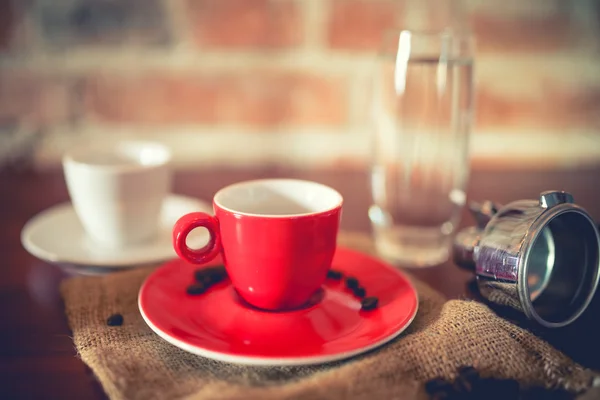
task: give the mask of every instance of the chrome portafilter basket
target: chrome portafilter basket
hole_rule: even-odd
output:
[[[483,298],[492,303],[513,308],[523,313],[530,319],[547,328],[558,328],[571,324],[583,313],[590,303],[596,291],[600,275],[600,235],[595,222],[583,208],[575,204],[572,195],[562,191],[548,191],[540,194],[539,200],[519,200],[501,207],[489,201],[469,206],[477,225],[461,230],[455,238],[453,256],[456,264],[475,273],[478,287]]]

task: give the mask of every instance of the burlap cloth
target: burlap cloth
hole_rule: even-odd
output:
[[[99,277],[78,277],[66,281],[61,289],[69,322],[78,355],[93,370],[110,399],[369,399],[415,399],[428,398],[422,383],[435,377],[454,378],[458,367],[472,364],[483,376],[516,379],[523,385],[557,387],[580,393],[589,388],[597,375],[577,364],[547,343],[529,332],[499,317],[486,306],[475,301],[457,300],[446,301],[441,295],[423,283],[412,279],[420,297],[418,314],[408,330],[395,340],[381,348],[353,359],[327,365],[304,367],[253,367],[228,364],[189,354],[162,340],[147,327],[138,310],[137,297],[139,288],[153,268],[146,268]],[[368,237],[344,232],[339,239],[341,244],[368,252],[374,251]],[[124,315],[124,324],[119,327],[107,327],[106,320],[113,312]]]

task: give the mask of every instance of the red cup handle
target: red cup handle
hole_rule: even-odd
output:
[[[208,262],[215,258],[221,250],[221,238],[219,232],[219,223],[217,218],[202,212],[194,212],[183,216],[176,222],[173,228],[173,246],[179,257],[193,264],[203,264]],[[186,241],[188,235],[194,228],[203,227],[208,230],[210,236],[209,243],[200,249],[195,250],[188,247]]]

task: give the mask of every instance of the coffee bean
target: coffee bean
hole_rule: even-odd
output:
[[[107,325],[110,326],[121,326],[123,323],[123,317],[122,315],[117,313],[110,316],[107,320]]]
[[[367,297],[362,300],[361,303],[361,309],[364,310],[372,310],[376,308],[378,304],[378,298],[376,297],[370,296],[372,297]]]
[[[581,400],[599,399],[598,391],[594,391],[594,387],[578,397],[576,395],[563,389],[555,388],[549,389],[535,386],[537,387],[532,387],[524,388],[520,393],[520,399],[527,400],[537,400],[541,399],[548,400],[570,400],[574,399]]]
[[[483,396],[488,392],[482,389],[481,379],[477,370],[471,366],[463,366],[457,369],[459,374],[456,378],[453,383],[453,389],[458,393],[464,394],[468,394],[476,398]]]
[[[212,275],[204,275],[201,281],[205,286],[207,288],[216,283],[218,283],[216,277]]]
[[[187,287],[186,292],[190,295],[198,295],[202,294],[206,291],[207,287],[202,283],[198,282]]]
[[[453,392],[449,392],[441,391],[442,392],[438,392],[430,396],[430,400],[448,400],[455,399],[455,395]]]
[[[445,391],[449,389],[451,386],[451,384],[445,380],[441,378],[435,378],[431,380],[430,380],[425,383],[425,388],[426,392],[430,394],[434,394],[441,391]]]
[[[459,375],[455,380],[453,384],[453,387],[456,392],[461,393],[469,393],[473,390],[474,384],[475,383],[470,381],[464,377]]]
[[[352,289],[354,289],[358,287],[359,286],[359,282],[356,278],[352,277],[347,277],[345,281],[346,283],[347,288]]]
[[[458,371],[459,375],[470,379],[471,380],[477,379],[479,378],[479,374],[477,370],[474,367],[470,366],[463,366],[459,368],[458,367]]]
[[[211,271],[210,276],[211,283],[214,284],[218,283],[224,280],[227,276],[226,270],[222,270],[218,269],[220,270],[215,270]]]
[[[327,278],[330,279],[335,280],[339,280],[342,278],[343,274],[339,271],[330,269],[327,273]]]
[[[459,376],[457,377],[457,381],[456,385],[458,385],[463,390],[468,391],[472,391],[474,386],[476,385],[480,378],[478,371],[474,367],[470,366],[463,366],[458,369]]]
[[[213,282],[212,277],[211,275],[207,274],[203,271],[197,270],[194,275],[196,281],[205,285],[206,286],[210,286]]]
[[[426,392],[430,395],[429,399],[436,400],[443,400],[452,399],[456,398],[456,393],[453,388],[451,383],[443,379],[438,377],[426,382],[425,387]]]
[[[483,393],[488,393],[495,392],[499,386],[499,382],[497,379],[488,377],[486,378],[480,378],[476,385],[479,390]]]
[[[353,292],[355,296],[361,298],[365,297],[366,293],[366,291],[364,287],[363,287],[360,286],[354,289],[353,288]]]
[[[223,280],[227,275],[226,271],[224,266],[216,266],[212,267],[203,268],[199,269],[194,272],[194,277],[196,281],[204,284],[207,289],[210,286]]]
[[[493,400],[496,399],[507,399],[518,398],[520,390],[519,383],[514,380],[491,378],[482,378],[473,384],[473,392],[476,396]]]
[[[504,396],[504,398],[513,398],[517,397],[520,391],[520,387],[519,382],[513,379],[504,379],[506,380],[502,380],[502,392]]]
[[[218,265],[220,266],[214,266],[205,268],[204,270],[207,274],[214,275],[226,275],[226,270],[224,266],[222,265]]]

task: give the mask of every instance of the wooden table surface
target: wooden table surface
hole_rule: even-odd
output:
[[[20,231],[29,218],[52,205],[69,200],[61,171],[42,172],[0,172],[0,175],[0,327],[0,399],[32,398],[47,399],[105,399],[103,391],[83,362],[77,358],[64,313],[58,290],[59,283],[68,276],[57,268],[33,257],[24,250],[20,242]],[[174,192],[207,200],[222,186],[238,181],[263,177],[293,177],[314,180],[333,186],[341,192],[345,200],[342,229],[369,232],[369,222],[366,214],[370,199],[367,172],[352,170],[307,171],[265,167],[252,169],[207,169],[177,172],[175,176]],[[540,191],[551,189],[567,190],[573,194],[577,203],[584,207],[596,220],[600,222],[600,166],[576,171],[472,171],[468,193],[469,199],[475,201],[489,199],[502,203],[520,199],[536,198]],[[600,296],[596,296],[594,303],[576,324],[561,330],[541,333],[553,344],[584,365],[600,370],[600,324],[596,323],[600,310]],[[451,298],[465,295],[470,274],[459,269],[450,263],[413,273]],[[462,226],[473,222],[464,212]]]

